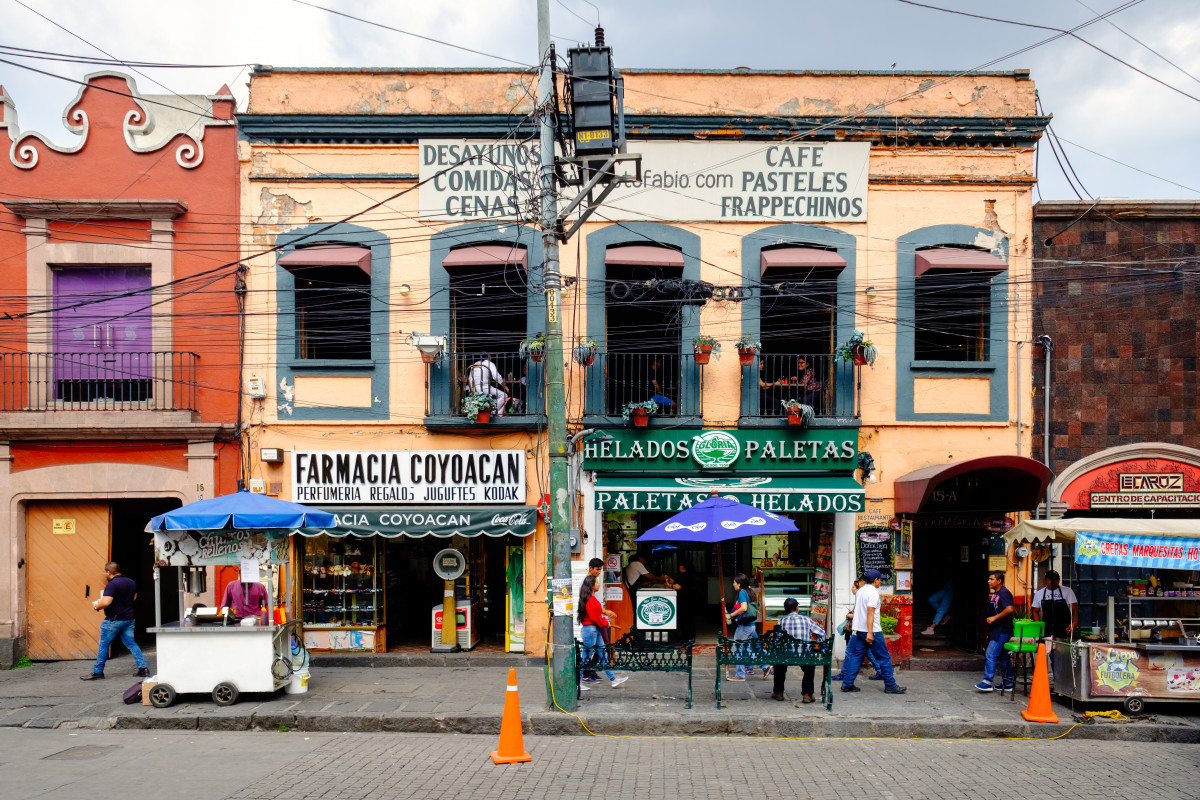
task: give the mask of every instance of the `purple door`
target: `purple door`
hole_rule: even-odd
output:
[[[145,401],[150,399],[153,373],[150,274],[149,268],[127,267],[55,268],[53,290],[53,326],[54,376],[57,400],[68,402],[91,402],[97,400]]]

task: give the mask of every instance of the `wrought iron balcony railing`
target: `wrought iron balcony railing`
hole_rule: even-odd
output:
[[[0,412],[156,410],[160,411],[196,410],[196,369],[198,358],[197,353],[176,351],[140,352],[87,351],[54,353],[0,352]]]
[[[537,416],[544,413],[544,395],[541,389],[542,364],[514,352],[469,353],[447,353],[439,363],[430,365],[428,388],[426,399],[426,415],[451,416],[462,414],[462,403],[465,396],[472,391],[488,391],[499,401],[504,396],[504,417],[521,417]],[[504,383],[497,382],[484,362],[490,359]]]
[[[627,403],[659,399],[659,417],[703,416],[703,381],[704,367],[696,363],[692,355],[679,353],[605,352],[596,354],[594,361],[588,368],[587,414],[595,416],[619,417]]]
[[[852,392],[838,391],[845,381],[838,379],[845,375],[850,375],[852,367],[833,354],[759,354],[751,364],[742,367],[742,417],[775,418],[784,416],[783,403],[793,399],[812,407],[816,417],[853,417]]]

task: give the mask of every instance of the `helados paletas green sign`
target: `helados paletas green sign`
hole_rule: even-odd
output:
[[[677,474],[699,470],[704,471],[772,473],[809,472],[851,472],[857,465],[857,429],[751,431],[747,430],[640,430],[611,429],[601,432],[609,438],[596,434],[584,441],[584,470]]]

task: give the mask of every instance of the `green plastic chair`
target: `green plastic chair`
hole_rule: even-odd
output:
[[[1013,680],[1012,698],[1015,702],[1017,678],[1020,673],[1022,683],[1027,693],[1031,682],[1032,662],[1039,645],[1045,634],[1045,621],[1014,620],[1014,636],[1003,647],[1013,664]]]

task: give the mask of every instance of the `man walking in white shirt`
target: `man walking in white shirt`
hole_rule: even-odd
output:
[[[861,689],[854,685],[860,666],[869,650],[885,683],[884,692],[890,694],[903,694],[907,689],[896,684],[891,660],[883,634],[880,619],[881,601],[879,587],[882,583],[882,575],[877,569],[865,571],[863,578],[866,583],[860,588],[855,596],[855,609],[852,624],[853,633],[847,646],[842,672],[842,692],[857,692]]]

